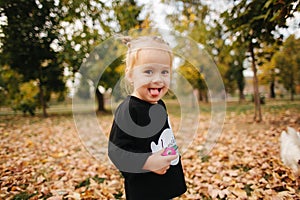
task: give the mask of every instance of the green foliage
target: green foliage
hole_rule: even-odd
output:
[[[79,0],[66,0],[62,1],[50,0],[39,1],[29,0],[14,0],[8,1],[0,0],[0,14],[6,22],[0,24],[0,60],[2,66],[7,65],[13,70],[23,76],[22,82],[33,80],[38,82],[40,91],[40,104],[45,110],[52,92],[64,94],[66,80],[70,78],[74,80],[76,74],[81,66],[95,47],[114,33],[140,27],[143,21],[139,16],[142,9],[134,0],[128,1],[114,1],[108,4],[101,1]],[[112,86],[120,76],[120,70],[118,69],[121,61],[117,61],[112,63],[109,71],[102,76],[104,80],[99,83],[107,89]],[[70,75],[66,78],[63,74],[64,68],[68,68]],[[7,89],[0,88],[0,93],[7,93]],[[2,85],[3,80],[0,78],[0,84]],[[5,103],[1,101],[1,105]]]
[[[299,7],[299,1],[297,0],[284,1],[268,0],[241,0],[234,5],[232,9],[226,11],[221,15],[227,28],[227,31],[236,39],[232,41],[237,44],[244,44],[248,49],[249,57],[251,57],[252,69],[254,74],[253,81],[254,93],[255,111],[254,120],[260,121],[262,120],[261,109],[259,99],[259,93],[257,77],[257,57],[259,56],[257,52],[263,52],[263,47],[274,44],[277,45],[282,42],[282,36],[278,37],[275,36],[276,30],[281,27],[286,28],[286,20],[294,15],[293,14]]]
[[[63,73],[62,66],[58,64],[57,54],[51,46],[59,38],[59,25],[61,13],[59,8],[59,4],[55,0],[37,1],[12,0],[10,1],[0,1],[1,11],[1,16],[5,16],[7,20],[7,24],[1,24],[1,28],[4,32],[1,36],[2,47],[0,56],[2,65],[6,64],[13,70],[22,75],[22,81],[27,82],[32,80],[37,82],[39,84],[40,104],[43,108],[44,116],[46,116],[46,100],[49,100],[50,94],[53,91],[63,91],[65,88],[63,80]],[[32,102],[24,101],[20,109],[32,113],[33,107]]]
[[[286,28],[287,27],[286,23],[287,19],[293,17],[294,12],[299,8],[299,1],[295,0],[286,1],[266,0],[241,0],[230,10],[226,11],[221,15],[223,18],[228,31],[237,38],[236,40],[239,44],[244,43],[252,43],[255,48],[261,49],[265,46],[269,44],[277,44],[282,42],[282,35],[278,38],[276,38],[275,34],[278,27]]]
[[[245,68],[243,64],[249,50],[249,45],[260,50],[255,50],[256,55],[254,59],[259,61],[256,63],[260,66],[269,61],[276,50],[276,46],[280,45],[282,41],[282,36],[276,37],[275,33],[278,27],[286,28],[286,20],[292,17],[295,11],[299,10],[299,1],[293,0],[288,1],[266,0],[245,0],[235,1],[232,9],[229,9],[220,15],[222,17],[217,21],[211,19],[211,15],[219,15],[219,13],[201,2],[194,3],[189,1],[177,1],[164,0],[161,1],[175,7],[176,11],[168,16],[175,29],[189,36],[198,42],[203,45],[204,49],[210,54],[218,67],[223,79],[227,93],[233,93],[237,88],[240,93],[240,98],[244,98],[243,91],[245,84],[243,72]],[[273,51],[266,50],[272,48],[273,46]]]
[[[0,68],[0,106],[10,106],[11,104],[11,100],[15,98],[15,97],[19,92],[19,83],[22,79],[22,76],[11,69],[7,66],[2,66],[4,67]]]
[[[35,81],[23,82],[22,76],[13,70],[6,66],[1,68],[0,69],[0,94],[1,106],[10,106],[13,110],[17,111],[21,111],[25,114],[28,113],[33,116],[38,105],[38,100],[39,90],[37,86],[37,82]]]
[[[242,37],[245,42],[249,42],[253,39],[257,39],[256,47],[263,42],[269,43],[273,43],[277,41],[274,36],[274,32],[277,27],[281,27],[286,28],[286,19],[290,18],[299,6],[299,2],[296,0],[285,1],[265,0],[254,0],[250,1],[246,0],[240,0],[230,11],[226,11],[221,15],[225,18],[225,23],[229,30],[235,33],[240,33],[238,37]]]
[[[283,84],[286,89],[291,92],[291,100],[295,99],[293,97],[296,92],[296,85],[300,84],[300,53],[299,55],[300,49],[300,39],[296,39],[294,35],[291,35],[283,44],[282,48],[274,55],[271,62],[278,72],[278,76],[280,80]]]
[[[73,26],[76,22],[80,22],[82,26],[78,28],[73,27],[71,36],[66,30],[63,36],[63,48],[65,51],[60,53],[60,59],[64,66],[68,68],[71,73],[71,78],[74,79],[76,74],[79,70],[82,63],[90,62],[91,58],[91,52],[94,51],[100,56],[116,52],[118,50],[110,48],[123,48],[120,46],[109,46],[102,49],[97,48],[97,45],[104,42],[115,33],[124,32],[134,28],[139,28],[142,24],[143,20],[139,18],[143,6],[138,6],[135,0],[126,1],[122,0],[113,1],[106,5],[100,1],[95,2],[93,1],[86,0],[82,1],[75,1],[76,5],[70,1],[64,1],[63,6],[68,12],[63,19],[67,25],[63,29]],[[85,82],[91,80],[95,89],[100,85],[106,89],[114,87],[121,76],[122,72],[119,67],[123,64],[124,57],[122,56],[107,64],[107,60],[95,59],[95,63],[91,64],[89,72],[82,72],[85,80],[81,80],[81,82]],[[84,98],[88,98],[89,89],[87,87],[87,83],[81,83],[85,84],[81,90],[79,95]],[[104,98],[101,94],[96,96],[98,100],[98,104],[103,104],[104,101],[98,98]],[[107,67],[105,71],[103,72],[99,70],[99,66]],[[104,108],[104,104],[98,106],[99,111]],[[101,81],[98,80],[101,73]],[[115,54],[110,57],[115,57]]]
[[[45,1],[39,4],[34,1],[13,0],[11,1],[0,2],[2,7],[1,14],[7,17],[7,25],[0,26],[2,27],[4,33],[2,38],[3,50],[1,57],[5,63],[9,65],[13,69],[24,76],[24,81],[40,78],[45,69],[47,69],[47,65],[43,65],[43,63],[55,63],[55,52],[50,48],[50,44],[57,38],[58,30],[54,30],[58,23],[58,18],[54,17],[57,6],[54,5],[54,1]],[[52,67],[57,65],[54,64]]]
[[[115,14],[116,20],[118,24],[118,29],[114,32],[128,33],[132,30],[136,29],[141,28],[144,20],[140,18],[140,14],[143,8],[143,5],[139,6],[135,0],[117,0],[112,2],[112,8]],[[116,85],[117,81],[120,80],[121,76],[124,72],[125,66],[124,60],[125,58],[125,54],[123,54],[111,62],[104,72],[99,83],[102,86],[107,89],[112,87]],[[105,51],[108,52],[113,52],[111,53],[120,52],[126,52],[124,44],[119,43],[115,43]],[[113,58],[116,55],[112,55]]]
[[[188,1],[177,1],[178,5],[173,5],[179,8],[175,15],[170,15],[169,18],[172,23],[177,30],[186,34],[192,38],[199,43],[203,45],[204,50],[210,55],[216,64],[220,72],[224,82],[225,88],[228,93],[232,93],[238,88],[242,91],[245,85],[243,73],[244,68],[243,65],[243,61],[246,57],[241,53],[245,51],[243,45],[236,46],[232,46],[224,41],[229,40],[228,39],[221,21],[211,20],[207,20],[211,18],[211,15],[218,15],[218,13],[211,8],[206,5],[200,3],[194,4]],[[198,80],[194,79],[193,82],[201,82],[200,76],[198,76]],[[187,72],[184,72],[188,74],[190,69],[186,68]]]
[[[139,16],[143,7],[144,6],[138,6],[135,0],[116,0],[112,2],[113,6],[113,9],[117,19],[119,26],[119,31],[121,32],[128,31],[133,28],[140,28],[141,24],[142,24],[143,20],[140,19]]]
[[[13,109],[17,111],[17,110],[22,111],[25,115],[27,112],[31,115],[34,115],[37,106],[37,102],[39,91],[38,86],[37,88],[37,83],[33,81],[29,81],[31,82],[27,82],[20,84],[20,89],[19,87],[20,93],[16,94],[15,98],[13,101]]]
[[[203,73],[202,75],[198,69],[197,69],[192,65],[188,62],[186,60],[185,63],[179,67],[178,71],[185,79],[189,81],[189,82],[193,87],[194,88],[204,91],[207,91],[207,87],[204,80]],[[180,84],[184,84],[182,83],[177,83]]]
[[[109,12],[111,8],[109,8],[101,1],[78,0],[72,1],[67,0],[61,2],[61,9],[60,26],[59,28],[60,32],[60,36],[57,43],[59,52],[58,58],[60,63],[62,63],[65,68],[66,66],[71,73],[69,78],[73,79],[75,78],[75,74],[79,69],[82,63],[85,62],[91,51],[101,42],[111,35],[112,33],[109,23],[111,23],[113,19],[109,16]]]
[[[270,96],[271,98],[275,98],[276,97],[275,90],[276,74],[276,70],[275,66],[271,61],[271,60],[273,56],[279,49],[279,47],[278,46],[274,44],[269,44],[271,45],[265,46],[263,48],[263,52],[258,55],[259,56],[258,60],[258,64],[260,67],[260,69],[261,73],[259,74],[258,75],[260,83],[265,85],[268,84],[269,84],[270,88]]]

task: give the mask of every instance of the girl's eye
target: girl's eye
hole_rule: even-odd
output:
[[[152,75],[153,73],[153,71],[151,70],[145,70],[144,73],[148,75]]]
[[[169,73],[169,71],[167,70],[163,70],[161,73],[164,75],[168,75]]]

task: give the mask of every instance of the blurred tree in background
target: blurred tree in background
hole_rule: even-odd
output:
[[[22,82],[34,81],[39,89],[39,101],[41,108],[42,106],[44,116],[47,116],[46,107],[47,95],[49,98],[50,92],[62,92],[65,88],[63,78],[63,70],[57,59],[56,52],[50,47],[52,43],[58,36],[59,21],[60,17],[58,4],[57,6],[54,0],[44,1],[45,2],[18,0],[13,0],[9,1],[0,1],[1,11],[1,16],[6,16],[7,20],[7,25],[1,27],[3,33],[1,39],[2,46],[1,51],[1,63],[2,65],[6,64],[13,70],[22,75]],[[33,104],[28,107],[35,107],[35,105]]]
[[[232,42],[245,43],[248,48],[247,52],[251,59],[253,75],[254,100],[255,104],[255,109],[254,120],[259,122],[262,121],[262,116],[261,112],[260,99],[258,87],[257,68],[257,62],[258,52],[262,52],[265,46],[274,44],[277,45],[282,42],[282,36],[276,37],[275,33],[278,27],[287,27],[286,22],[287,18],[293,17],[294,12],[298,10],[300,5],[298,0],[287,1],[265,0],[255,0],[249,1],[245,0],[241,0],[233,6],[231,10],[225,11],[222,15],[227,29],[231,34],[236,36],[236,40]]]
[[[181,75],[187,80],[189,81],[189,82],[193,87],[193,88],[198,90],[198,99],[201,101],[208,102],[207,89],[207,87],[204,80],[203,74],[199,73],[201,72],[195,68],[192,64],[187,61],[185,61],[179,68],[178,70]],[[181,85],[184,83],[176,83]]]
[[[275,52],[266,49],[276,50],[283,40],[283,36],[277,33],[279,28],[287,28],[287,19],[292,18],[295,12],[299,11],[299,0],[284,1],[272,0],[253,0],[225,1],[232,6],[222,13],[213,6],[209,6],[203,1],[198,2],[181,0],[162,0],[162,2],[170,4],[174,9],[174,13],[170,14],[168,17],[173,27],[177,30],[192,38],[204,46],[203,47],[213,58],[218,67],[223,79],[227,93],[233,93],[238,87],[240,100],[244,99],[243,91],[245,86],[245,82],[243,72],[245,70],[244,61],[248,58],[252,63],[254,96],[255,108],[255,113],[254,120],[258,121],[262,120],[258,87],[257,71],[257,67],[269,62]],[[271,89],[274,93],[274,82],[270,78],[271,84]],[[219,16],[217,19],[212,16]]]
[[[227,93],[233,93],[238,88],[240,95],[240,100],[244,99],[243,89],[244,91],[245,82],[243,72],[245,69],[243,62],[246,56],[241,52],[245,51],[245,47],[242,44],[238,45],[231,45],[229,42],[231,35],[225,33],[225,28],[222,23],[222,19],[217,20],[214,16],[218,16],[221,14],[219,10],[215,10],[204,3],[198,2],[197,3],[189,1],[179,1],[165,0],[162,2],[168,3],[172,6],[181,9],[175,9],[175,13],[170,14],[168,18],[175,29],[189,36],[202,45],[204,50],[210,55],[218,67],[224,82],[225,88]],[[201,94],[207,93],[207,90],[202,87],[199,92]],[[191,70],[186,67],[187,72]],[[201,98],[204,100],[207,98]]]
[[[26,87],[38,88],[38,95],[34,97],[34,101],[22,101],[42,108],[45,116],[47,115],[46,109],[53,93],[63,98],[66,93],[66,82],[68,82],[68,87],[76,85],[76,77],[82,63],[85,63],[90,54],[95,47],[113,35],[126,32],[132,29],[146,28],[152,25],[151,19],[160,16],[154,16],[147,6],[138,0],[116,0],[110,1],[76,0],[0,0],[0,95],[0,104],[24,110],[24,106],[17,106],[26,95],[17,96],[22,93],[23,83],[29,83]],[[227,93],[232,94],[238,89],[240,101],[244,99],[244,91],[245,85],[244,70],[248,67],[244,64],[252,61],[252,66],[256,108],[255,120],[260,121],[261,117],[258,86],[257,69],[268,75],[260,79],[270,86],[270,95],[275,99],[275,81],[277,77],[288,90],[293,91],[299,79],[295,69],[283,62],[284,57],[280,56],[287,47],[280,48],[284,38],[278,32],[278,28],[287,28],[287,20],[293,17],[295,12],[299,12],[299,1],[295,0],[284,1],[272,0],[241,0],[237,1],[229,0],[224,0],[228,6],[227,10],[222,10],[205,1],[160,0],[172,10],[166,20],[170,27],[197,41],[211,57],[218,67],[224,82]],[[101,78],[98,85],[94,85],[99,111],[105,110],[103,94],[98,88],[110,89],[120,78],[124,65],[122,56],[111,63]],[[206,99],[207,89],[201,72],[194,73],[193,68],[189,63],[183,63],[180,67],[180,73],[187,77],[194,87],[199,90],[199,98]],[[293,74],[293,84],[288,83],[288,79],[284,78],[288,73]],[[86,91],[80,91],[83,97],[87,95]],[[294,58],[293,63],[297,63],[298,58]],[[152,9],[156,9],[154,2]]]
[[[0,15],[5,18],[0,27],[1,32],[0,36],[1,40],[1,66],[7,65],[11,69],[22,75],[22,79],[18,79],[18,82],[23,82],[34,81],[39,90],[39,105],[42,107],[44,116],[47,116],[46,108],[52,92],[61,93],[65,91],[65,85],[66,79],[70,79],[74,81],[76,73],[94,47],[113,34],[119,32],[132,28],[138,28],[143,21],[137,18],[142,8],[138,6],[135,1],[114,1],[110,6],[101,1],[79,0],[72,1],[70,0],[59,1],[51,0],[14,0],[8,1],[0,0]],[[98,99],[100,104],[99,109],[104,109],[103,95],[96,89]],[[69,77],[65,77],[63,71],[68,70]],[[110,74],[106,74],[107,77],[116,72],[113,69]]]
[[[138,29],[143,27],[144,19],[139,18],[141,13],[144,6],[139,6],[135,0],[118,0],[112,2],[112,6],[118,26],[114,31],[114,33],[119,33],[123,34],[132,29]],[[103,75],[100,80],[99,84],[106,89],[111,88],[115,85],[120,78],[122,74],[122,69],[121,71],[120,66],[122,67],[125,54],[112,62]],[[96,90],[96,94],[98,102],[98,107],[97,111],[105,111],[103,96],[99,89]],[[124,65],[123,68],[124,70]]]
[[[300,53],[299,55],[300,49],[300,39],[296,39],[294,35],[290,35],[283,44],[279,51],[278,50],[272,58],[272,62],[271,63],[274,68],[274,72],[276,69],[280,82],[282,82],[284,86],[290,93],[290,100],[294,101],[294,97],[296,90],[296,85],[300,85]]]
[[[273,56],[279,49],[279,46],[281,45],[272,44],[267,45],[269,46],[264,46],[262,51],[258,53],[257,63],[261,72],[262,73],[258,74],[258,80],[261,84],[268,85],[269,85],[269,90],[270,98],[276,98],[275,88],[276,76],[275,68],[271,60]]]

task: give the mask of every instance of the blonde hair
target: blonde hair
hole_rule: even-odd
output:
[[[133,39],[129,37],[124,37],[123,39],[123,43],[125,43],[128,48],[125,60],[126,64],[126,69],[128,70],[132,69],[135,64],[137,59],[138,59],[138,54],[140,50],[147,49],[159,50],[164,51],[168,53],[170,57],[170,67],[172,67],[173,57],[172,51],[168,43],[164,41],[161,37],[155,36],[142,36],[135,39]]]

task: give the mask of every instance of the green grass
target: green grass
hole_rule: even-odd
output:
[[[287,110],[291,110],[296,112],[300,112],[300,100],[291,101],[289,100],[270,100],[266,99],[266,104],[261,105],[263,112],[267,112],[274,113],[281,112]],[[229,113],[233,112],[237,114],[243,114],[250,113],[254,112],[254,103],[247,101],[240,103],[235,101],[233,102],[226,102],[226,112]],[[181,109],[186,107],[190,107],[187,109],[193,109],[189,103],[183,103],[181,106],[176,99],[166,99],[165,101],[169,114],[179,117],[181,116]],[[53,115],[72,115],[72,104],[60,103],[62,104],[51,105],[47,110],[48,114]],[[211,110],[211,105],[212,104],[208,103],[198,102],[200,114],[210,114]],[[20,112],[15,112],[8,108],[0,108],[0,115],[24,115]],[[107,104],[107,113],[104,115],[110,115],[113,113]],[[36,112],[37,117],[43,113],[39,108]],[[85,105],[80,105],[78,109],[84,111],[85,109]]]
[[[299,100],[295,101],[291,101],[283,100],[285,101],[272,100],[268,100],[265,104],[261,104],[262,111],[265,112],[275,113],[280,112],[287,110],[292,110],[296,112],[299,112],[300,110],[300,102]],[[227,107],[226,111],[229,112],[233,112],[238,114],[245,113],[254,112],[254,103],[250,102],[239,103],[237,102],[229,102],[228,104],[227,102]]]
[[[233,112],[238,114],[245,113],[250,112],[248,111],[253,111],[254,109],[254,104],[249,102],[242,103],[234,102],[228,102],[226,106],[226,112]]]
[[[299,112],[300,110],[300,101],[283,101],[279,102],[270,102],[270,104],[265,105],[266,109],[267,110],[272,113],[275,113],[279,111],[289,110],[293,110]]]

